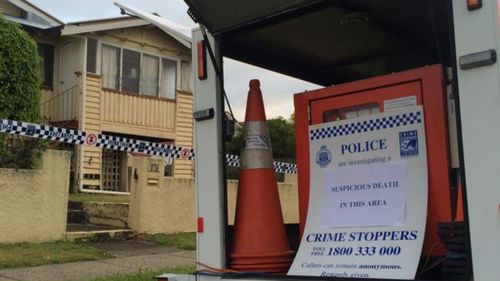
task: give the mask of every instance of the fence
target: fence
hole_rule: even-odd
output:
[[[60,142],[64,143],[75,144],[114,150],[146,154],[165,158],[191,160],[195,160],[195,152],[193,148],[176,146],[172,144],[165,144],[110,135],[90,133],[83,131],[29,123],[18,121],[4,119],[0,119],[0,132]],[[275,172],[297,174],[297,168],[296,164],[287,163],[274,161]],[[239,156],[226,154],[226,164],[229,166],[239,167],[240,163]],[[106,191],[88,189],[87,192],[106,193]],[[117,192],[112,191],[110,192],[116,194]],[[128,192],[123,193],[128,194]]]

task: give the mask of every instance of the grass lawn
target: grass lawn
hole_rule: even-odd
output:
[[[34,243],[24,243],[0,244],[0,268],[7,268],[32,266],[70,262],[74,261],[93,260],[101,259],[110,257],[108,254],[93,248],[85,244],[69,241],[58,241],[54,242]]]
[[[135,274],[127,275],[123,275],[111,277],[102,277],[90,280],[91,281],[152,281],[154,277],[162,274],[166,272],[170,273],[185,274],[193,273],[196,269],[194,265],[192,266],[184,266],[172,268],[166,268],[161,270],[155,271],[143,271]]]
[[[122,203],[129,203],[129,196],[127,195],[118,195],[98,194],[94,194],[81,193],[77,194],[69,194],[69,201],[84,202],[101,202]]]
[[[148,235],[144,235],[140,237],[141,239],[152,242],[159,245],[178,248],[178,249],[191,250],[196,250],[196,232],[188,232],[186,233],[162,234]]]

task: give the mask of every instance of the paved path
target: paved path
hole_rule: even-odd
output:
[[[177,250],[169,248],[156,246],[149,244],[134,242],[120,242],[126,244],[122,244],[118,243],[97,243],[94,246],[112,254],[117,258],[95,261],[77,262],[61,264],[0,270],[0,281],[84,281],[103,276],[111,276],[125,274],[131,274],[146,269],[151,269],[155,270],[167,267],[173,267],[187,265],[194,265],[195,255],[194,251]]]

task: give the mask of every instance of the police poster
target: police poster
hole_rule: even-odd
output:
[[[420,256],[424,237],[427,208],[427,164],[423,109],[419,106],[412,106],[367,116],[309,126],[310,158],[310,192],[308,216],[298,253],[288,274],[310,276],[361,278],[414,279]]]

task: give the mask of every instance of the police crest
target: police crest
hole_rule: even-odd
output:
[[[316,157],[316,163],[322,168],[324,168],[328,166],[332,159],[332,155],[330,151],[326,146],[327,145],[322,145],[319,151],[317,152]]]

